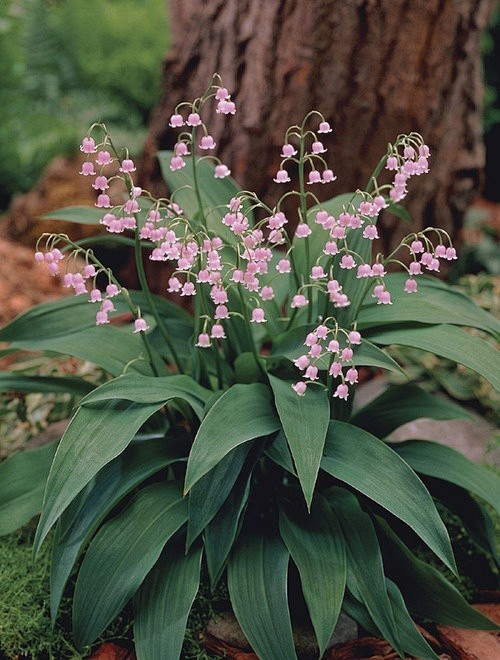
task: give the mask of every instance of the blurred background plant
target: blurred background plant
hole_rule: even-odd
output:
[[[78,0],[3,0],[0,4],[0,140],[0,209],[6,208],[13,193],[27,191],[34,185],[44,167],[55,155],[76,153],[82,135],[95,119],[101,120],[113,127],[113,132],[136,153],[140,151],[149,114],[159,95],[161,63],[168,46],[168,32],[166,28],[166,3],[162,0],[88,0],[83,3]]]

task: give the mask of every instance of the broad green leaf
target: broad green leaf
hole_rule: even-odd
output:
[[[255,536],[244,531],[238,544],[230,556],[227,572],[229,593],[234,612],[243,631],[257,655],[268,660],[292,660],[296,658],[287,598],[287,579],[289,554],[280,537]]]
[[[150,660],[180,657],[188,616],[199,587],[202,552],[201,547],[193,548],[185,555],[180,543],[174,547],[169,542],[134,597],[134,640],[138,660]]]
[[[59,220],[81,224],[89,224],[98,225],[100,220],[106,211],[99,208],[87,206],[70,206],[48,212],[40,216],[40,220]]]
[[[421,634],[411,618],[401,593],[396,584],[390,580],[386,578],[387,590],[399,636],[403,649],[407,652],[423,660],[439,660],[439,658]]]
[[[330,424],[321,468],[339,480],[348,484],[374,501],[407,524],[450,569],[456,573],[456,567],[447,531],[436,509],[430,494],[413,470],[385,443],[364,430],[350,424],[334,420]],[[387,484],[391,484],[391,488],[387,489]]]
[[[342,605],[346,580],[346,556],[344,540],[339,524],[331,509],[317,492],[310,513],[297,511],[293,514],[291,506],[280,509],[280,533],[300,574],[302,588],[318,643],[321,657],[333,633]]]
[[[295,466],[294,466],[292,457],[283,429],[281,429],[277,434],[273,441],[267,446],[264,453],[275,463],[296,476]]]
[[[390,386],[371,402],[354,413],[351,418],[351,423],[364,429],[381,438],[385,437],[404,424],[422,417],[438,420],[445,420],[471,417],[461,406],[429,394],[415,384],[403,384],[405,385]]]
[[[500,477],[492,470],[472,462],[456,450],[435,442],[424,440],[411,440],[403,443],[390,445],[416,472],[429,476],[448,481],[474,493],[489,503],[500,514]]]
[[[199,190],[209,230],[222,237],[227,244],[234,244],[236,240],[235,236],[228,227],[222,224],[221,219],[228,211],[227,205],[232,197],[236,195],[240,189],[236,182],[230,177],[219,179],[214,178],[214,165],[206,160],[197,160],[196,166]],[[199,224],[199,207],[194,188],[192,157],[185,157],[186,166],[182,169],[172,172],[169,167],[174,151],[159,151],[158,157],[163,177],[169,188],[174,194],[175,202],[179,204],[190,221],[196,220]]]
[[[173,438],[162,438],[131,443],[122,453],[101,469],[94,479],[87,486],[71,503],[63,513],[57,526],[52,545],[50,584],[51,610],[52,620],[55,621],[61,598],[66,584],[78,556],[99,525],[113,508],[131,491],[139,484],[165,466],[180,460],[177,445]]]
[[[269,381],[273,391],[276,406],[285,435],[293,457],[297,473],[308,509],[311,504],[324,446],[330,415],[330,408],[327,394],[323,387],[308,387],[304,396],[298,396],[292,388],[292,383],[280,379],[269,374]]]
[[[377,525],[387,539],[387,552],[390,560],[387,564],[386,568],[390,576],[399,587],[404,595],[405,601],[410,611],[416,615],[430,619],[436,622],[452,626],[484,630],[497,630],[498,626],[468,604],[455,587],[434,567],[416,558],[391,529],[385,520],[377,517]]]
[[[189,517],[187,535],[187,548],[191,544],[218,512],[227,498],[242,469],[251,447],[250,442],[236,447],[220,460],[218,464],[193,485],[189,493]]]
[[[480,308],[466,295],[434,278],[426,276],[417,277],[418,287],[418,292],[413,294],[404,293],[404,283],[407,278],[407,274],[397,273],[390,273],[384,278],[385,284],[391,293],[392,305],[380,305],[373,301],[370,291],[359,314],[358,327],[361,329],[413,322],[435,325],[442,323],[463,326],[468,326],[482,329],[494,336],[500,334],[500,323],[491,314]]]
[[[78,377],[62,376],[64,377],[48,376],[25,375],[12,372],[0,373],[0,391],[16,392],[65,393],[83,396],[91,391],[95,386],[90,382]]]
[[[35,539],[34,548],[36,553],[48,532],[64,510],[76,496],[104,466],[117,456],[125,449],[144,422],[164,404],[162,402],[148,405],[112,400],[79,408],[63,436],[58,447],[47,482],[41,516]]]
[[[370,516],[362,510],[356,497],[344,489],[335,487],[327,491],[328,500],[340,523],[346,544],[347,570],[347,586],[356,598],[364,603],[372,619],[384,638],[401,654],[402,648],[387,591],[383,562],[378,540]]]
[[[422,326],[418,328],[403,328],[375,331],[367,333],[369,340],[377,344],[386,345],[394,344],[418,348],[452,360],[473,370],[488,380],[496,389],[500,389],[500,373],[498,357],[498,352],[493,345],[478,337],[470,335],[462,329],[455,326],[445,324],[433,326]]]
[[[4,535],[14,531],[29,521],[41,511],[44,490],[50,468],[57,446],[57,441],[39,448],[18,453],[0,463],[0,535]]]
[[[141,585],[144,579],[158,559],[165,544],[187,520],[187,505],[176,483],[154,483],[142,489],[126,508],[102,527],[91,542],[81,566],[75,588],[73,607],[74,637],[77,648],[81,649],[94,641],[119,613]]]
[[[195,483],[217,464],[224,456],[237,446],[256,438],[268,436],[279,428],[280,424],[271,404],[272,396],[268,387],[262,384],[235,384],[221,396],[210,409],[202,422],[195,438],[189,458],[184,489],[186,494]]]
[[[222,574],[227,559],[238,534],[246,507],[250,490],[251,476],[240,474],[237,481],[226,500],[216,515],[206,527],[204,533],[204,545],[207,564],[212,590],[216,586]]]
[[[200,386],[191,377],[184,375],[174,375],[166,377],[146,377],[134,374],[125,374],[105,383],[81,400],[80,405],[87,405],[102,401],[119,399],[137,403],[150,404],[160,402],[164,403],[173,398],[180,398],[191,406],[201,420],[205,404],[211,392]]]

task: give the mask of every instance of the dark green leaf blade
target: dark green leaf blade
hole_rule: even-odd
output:
[[[428,351],[463,365],[471,369],[488,380],[496,389],[500,389],[500,373],[498,357],[498,353],[495,347],[481,338],[469,334],[459,327],[443,324],[434,326],[408,327],[368,332],[368,339],[376,344],[385,345],[393,344],[413,347]]]
[[[75,497],[103,467],[124,450],[144,422],[161,407],[161,403],[147,405],[119,401],[98,402],[100,403],[79,408],[63,436],[59,444],[46,485],[42,513],[35,538],[34,549],[37,552],[46,535],[57,519]]]
[[[279,428],[280,424],[271,404],[271,394],[269,388],[262,384],[238,384],[234,385],[222,395],[210,409],[201,424],[194,441],[188,462],[185,484],[186,494],[195,483],[217,464],[227,453],[239,445],[259,437],[268,436]]]
[[[321,658],[332,636],[342,605],[347,575],[345,543],[339,524],[331,509],[317,492],[309,515],[304,509],[301,516],[296,510],[295,515],[290,507],[280,508],[280,533],[300,574],[302,588],[318,643]]]
[[[289,554],[280,537],[256,536],[245,532],[242,536],[241,541],[233,551],[228,563],[228,588],[233,609],[242,629],[257,655],[268,660],[296,660],[287,596],[287,578]]]
[[[453,572],[457,571],[447,531],[436,509],[430,494],[413,470],[387,445],[376,437],[353,425],[338,421],[330,423],[322,466],[325,471],[346,483],[376,502],[411,527],[424,542]],[[391,483],[391,489],[387,488],[387,483]],[[399,494],[394,498],[394,491]]]
[[[184,555],[182,545],[169,543],[164,549],[157,562],[144,581],[134,599],[134,627],[135,647],[138,660],[151,660],[163,658],[179,658],[184,638],[188,616],[199,587],[202,552],[201,546],[191,548],[187,555]]]
[[[141,490],[128,507],[102,527],[92,541],[82,563],[75,588],[73,614],[75,643],[79,649],[93,642],[97,637],[118,614],[140,586],[142,582],[157,560],[165,544],[187,520],[187,506],[176,483],[154,483]]]
[[[13,455],[0,464],[0,536],[7,534],[17,529],[30,520],[41,511],[44,490],[52,461],[57,448],[57,441],[39,448],[25,451]]]
[[[78,377],[64,376],[43,376],[18,374],[14,372],[5,372],[0,374],[0,390],[2,391],[52,393],[70,393],[76,395],[83,396],[93,390],[95,386],[90,382]]]
[[[309,387],[306,391],[304,396],[298,396],[290,383],[269,374],[269,379],[274,395],[275,403],[285,435],[293,457],[298,476],[308,508],[311,504],[324,446],[329,421],[330,409],[327,393],[323,387]]]
[[[474,493],[489,503],[496,511],[500,513],[500,477],[492,470],[474,463],[457,451],[449,447],[435,442],[424,440],[411,440],[403,443],[391,445],[396,452],[418,473],[448,481]]]
[[[79,495],[75,498],[61,516],[52,545],[50,584],[51,614],[54,622],[65,586],[78,556],[99,525],[113,508],[128,493],[150,476],[166,466],[182,459],[173,444],[172,439],[161,438],[132,443],[117,457],[101,469],[97,475]]]

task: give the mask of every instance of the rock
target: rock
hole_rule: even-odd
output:
[[[135,651],[129,649],[119,645],[110,642],[106,642],[99,647],[96,652],[91,655],[87,660],[136,660],[136,656]]]
[[[208,623],[205,633],[205,646],[216,653],[225,652],[228,658],[243,660],[258,658],[251,651],[250,645],[232,612],[225,612]],[[313,629],[297,626],[293,631],[295,646],[299,660],[316,660],[318,653],[318,648]],[[351,619],[342,613],[329,645],[328,646],[356,638],[358,631],[357,624]]]
[[[462,660],[500,660],[500,633],[496,631],[484,631],[458,628],[454,628],[440,624],[437,628],[440,639],[444,648],[449,651],[452,657]],[[488,604],[480,604],[473,606],[486,616],[500,625],[500,604],[496,603],[490,603]]]

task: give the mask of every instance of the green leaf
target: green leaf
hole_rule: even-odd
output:
[[[236,447],[220,460],[218,464],[193,485],[189,493],[189,516],[187,536],[187,548],[194,540],[214,517],[220,509],[227,498],[242,469],[251,447],[250,442]]]
[[[460,328],[450,325],[423,326],[418,328],[402,328],[370,332],[367,337],[374,343],[384,345],[396,344],[424,350],[449,359],[471,369],[488,380],[496,389],[500,389],[500,371],[498,367],[498,353],[495,347],[481,338],[469,334]]]
[[[212,392],[202,387],[187,375],[174,375],[166,377],[145,377],[135,374],[125,374],[105,383],[81,400],[80,405],[87,405],[102,401],[120,399],[145,404],[151,404],[159,402],[165,403],[171,399],[180,398],[191,406],[197,415],[201,419],[205,405]]]
[[[306,391],[304,396],[298,396],[290,383],[269,374],[269,381],[273,391],[276,406],[285,435],[293,457],[298,476],[308,509],[311,504],[324,446],[329,421],[330,409],[327,393],[323,387],[309,387]]]
[[[173,547],[169,542],[139,589],[134,599],[134,640],[138,660],[152,660],[156,658],[180,658],[188,616],[199,587],[202,552],[201,547],[193,548],[185,556],[180,543]]]
[[[59,220],[81,224],[85,224],[98,225],[104,213],[103,209],[93,207],[81,206],[70,206],[48,212],[38,217],[42,220]]]
[[[321,467],[331,475],[348,484],[374,501],[407,524],[450,569],[456,573],[456,568],[447,530],[438,514],[430,494],[415,473],[390,447],[376,437],[357,427],[344,422],[336,421],[330,423],[323,460]],[[391,484],[391,488],[387,489],[387,484]]]
[[[210,409],[201,424],[194,441],[188,462],[185,484],[185,494],[189,491],[193,485],[219,462],[230,451],[239,445],[256,438],[268,436],[279,428],[280,424],[271,404],[271,393],[268,387],[262,384],[235,384],[220,397]]]
[[[240,529],[243,514],[246,508],[250,490],[251,475],[240,474],[237,481],[226,500],[216,515],[206,527],[204,533],[204,547],[212,590],[216,586],[221,576],[226,561]]]
[[[234,244],[237,240],[232,231],[221,222],[223,216],[228,212],[227,205],[231,199],[240,191],[238,184],[230,177],[219,179],[214,178],[214,165],[206,160],[197,160],[196,165],[199,190],[209,230],[222,237],[226,244]],[[175,153],[171,151],[159,151],[158,157],[163,177],[169,189],[175,193],[175,202],[179,204],[188,218],[192,221],[196,220],[200,226],[198,201],[194,189],[192,157],[184,157],[187,166],[182,169],[172,172],[169,167],[171,159]],[[252,218],[250,213],[249,219],[251,223]]]
[[[42,447],[17,453],[0,463],[0,535],[9,534],[28,522],[41,511],[44,490],[50,468],[57,446],[57,442],[53,442]]]
[[[376,398],[353,414],[351,418],[351,423],[364,429],[381,438],[385,437],[404,424],[422,417],[439,420],[444,420],[462,418],[470,418],[469,414],[461,407],[453,403],[429,394],[415,384],[391,385]]]
[[[75,497],[103,467],[123,451],[145,421],[164,404],[158,403],[148,405],[112,400],[79,408],[63,436],[60,442],[48,478],[44,498],[42,513],[35,538],[34,549],[37,552],[46,535],[57,519]]]
[[[462,326],[468,326],[481,329],[495,336],[500,333],[500,324],[495,317],[477,306],[469,297],[434,278],[426,276],[418,276],[418,292],[413,294],[404,293],[404,285],[407,275],[402,273],[392,273],[385,276],[384,281],[391,294],[393,305],[378,305],[372,300],[370,291],[359,314],[358,325],[359,330],[395,324],[401,324],[414,322],[434,325],[443,323]]]
[[[346,580],[346,557],[344,539],[338,522],[330,507],[326,503],[317,492],[309,515],[305,510],[293,512],[291,506],[280,509],[280,533],[300,574],[302,589],[319,646],[319,656],[322,656],[331,637],[339,616],[343,600]]]
[[[283,429],[281,429],[277,434],[273,441],[266,448],[264,453],[274,462],[292,474],[296,476],[295,466],[294,466],[292,457]]]
[[[176,444],[172,438],[162,438],[131,443],[122,453],[101,469],[94,479],[87,486],[71,503],[62,514],[53,539],[50,580],[51,614],[54,623],[65,586],[78,556],[99,525],[113,508],[131,491],[139,484],[165,466],[180,460]]]
[[[156,562],[165,544],[187,520],[187,503],[183,498],[176,483],[154,483],[141,490],[127,508],[103,525],[90,544],[80,569],[75,588],[73,608],[74,634],[76,646],[80,649],[93,642],[120,612],[141,585],[144,579]]]
[[[258,656],[267,660],[292,660],[296,658],[287,598],[287,578],[289,554],[281,539],[277,537],[257,536],[244,532],[240,542],[233,551],[228,563],[228,588],[232,605],[240,626],[255,652]]]
[[[391,560],[387,564],[387,570],[391,577],[401,590],[410,611],[419,616],[431,619],[435,622],[453,626],[483,630],[497,630],[498,626],[468,604],[455,587],[436,569],[430,565],[416,558],[391,529],[385,520],[377,517],[377,525],[385,536],[387,544],[387,553]]]
[[[94,384],[83,379],[84,378],[65,376],[65,377],[26,375],[10,372],[0,373],[0,390],[10,392],[21,392],[60,393],[70,393],[76,395],[85,395],[94,389]]]
[[[387,591],[381,553],[378,540],[370,516],[362,510],[356,497],[344,489],[335,487],[327,490],[327,497],[340,523],[345,540],[348,572],[347,577],[347,586],[356,598],[364,603],[372,619],[384,638],[401,654],[402,649]]]
[[[403,443],[390,445],[416,472],[429,476],[451,482],[481,497],[500,513],[500,477],[492,470],[474,463],[457,451],[449,447],[435,442],[423,440],[411,440]]]

